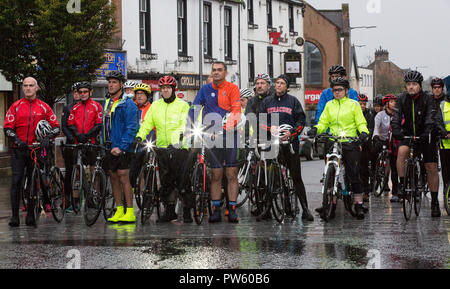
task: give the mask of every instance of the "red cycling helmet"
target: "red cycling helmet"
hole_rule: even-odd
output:
[[[172,88],[176,88],[177,84],[176,80],[171,76],[164,76],[159,79],[159,86],[166,86],[168,85],[174,87]]]
[[[359,98],[359,102],[367,102],[368,100],[368,99],[367,95],[363,94],[359,94],[358,96]]]
[[[384,96],[382,100],[383,105],[385,105],[391,100],[396,100],[396,96],[392,94],[387,94],[389,95]]]

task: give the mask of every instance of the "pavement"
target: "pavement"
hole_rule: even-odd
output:
[[[368,213],[363,221],[356,220],[345,211],[342,202],[338,204],[335,220],[325,224],[314,211],[314,222],[302,222],[300,215],[294,220],[289,219],[279,225],[275,220],[258,222],[250,215],[247,204],[237,210],[241,220],[237,225],[224,222],[217,224],[185,224],[180,220],[165,224],[157,224],[155,214],[145,227],[139,222],[135,224],[107,224],[102,216],[91,228],[86,226],[81,215],[68,214],[59,225],[53,219],[51,213],[42,216],[37,228],[25,226],[25,213],[21,214],[21,227],[11,229],[8,225],[10,213],[8,180],[0,182],[0,268],[110,268],[233,269],[237,268],[252,269],[345,268],[388,268],[401,269],[450,268],[450,218],[442,208],[442,218],[431,218],[429,193],[424,200],[420,217],[405,221],[400,203],[390,204],[388,194],[378,198],[371,196]],[[324,162],[319,160],[307,162],[302,160],[302,173],[306,188],[311,212],[321,204],[321,178]]]

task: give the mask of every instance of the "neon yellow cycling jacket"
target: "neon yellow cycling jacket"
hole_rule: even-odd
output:
[[[347,96],[339,100],[334,99],[326,104],[325,108],[316,127],[319,134],[324,133],[329,127],[331,135],[339,136],[344,135],[350,137],[357,137],[357,131],[360,133],[364,132],[369,134],[369,131],[367,127],[367,123],[360,106],[358,102],[348,98]]]
[[[189,111],[189,105],[184,101],[177,98],[171,103],[166,103],[163,98],[153,103],[149,109],[145,117],[136,137],[139,137],[144,140],[150,131],[156,126],[156,145],[159,147],[167,147],[172,144],[173,145],[180,143],[180,134],[184,132]]]

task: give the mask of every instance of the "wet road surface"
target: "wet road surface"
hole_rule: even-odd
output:
[[[326,224],[314,212],[315,222],[302,222],[299,215],[295,221],[289,220],[280,225],[273,220],[258,222],[249,214],[247,205],[238,210],[241,221],[237,224],[230,224],[225,221],[219,224],[184,224],[180,221],[167,224],[155,224],[155,215],[145,227],[140,224],[107,224],[102,217],[91,227],[87,227],[80,215],[68,214],[60,225],[55,222],[50,213],[42,217],[37,228],[25,226],[25,214],[21,212],[21,227],[12,229],[8,225],[10,213],[8,182],[2,181],[0,187],[0,268],[67,268],[72,266],[84,268],[177,268],[181,269],[202,268],[208,269],[221,268],[277,269],[284,268],[450,268],[450,219],[442,209],[442,218],[431,218],[429,194],[424,200],[421,216],[405,222],[400,204],[391,204],[389,195],[371,199],[365,220],[359,222],[346,213],[341,202],[338,206],[336,219]],[[319,182],[324,161],[302,162],[302,172],[308,195],[310,211],[321,205],[321,187]]]

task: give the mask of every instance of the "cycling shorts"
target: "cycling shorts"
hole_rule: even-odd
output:
[[[432,139],[430,144],[427,142],[418,144],[418,148],[421,153],[422,153],[424,163],[437,163],[438,161],[438,148],[436,144],[436,141]],[[400,142],[400,146],[409,146],[409,140],[403,140]]]

